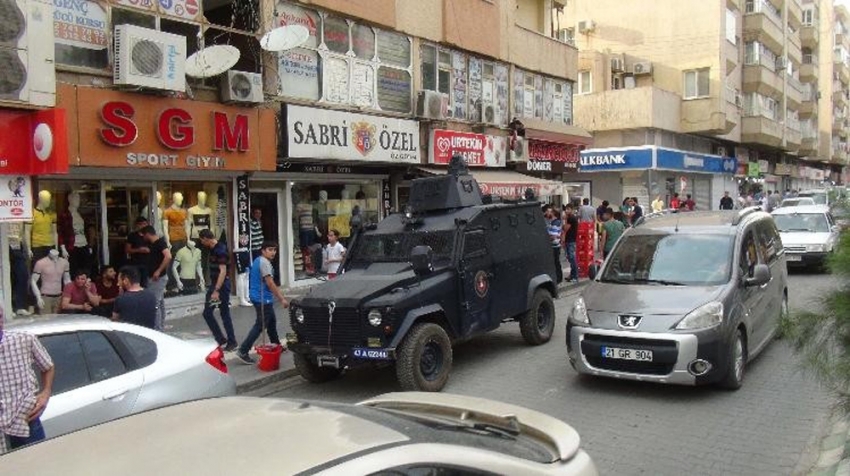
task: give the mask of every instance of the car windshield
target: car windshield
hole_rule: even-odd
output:
[[[797,195],[800,197],[804,197],[811,198],[815,204],[827,204],[827,195],[824,191],[823,193],[819,192],[801,192]]]
[[[795,213],[791,214],[778,214],[773,217],[780,232],[800,231],[811,232],[829,232],[829,226],[825,215],[821,213]]]
[[[388,234],[384,233],[365,233],[358,238],[351,253],[351,264],[366,264],[378,262],[391,263],[404,263],[409,261],[411,252],[414,247],[422,245],[431,246],[433,253],[434,264],[451,259],[454,242],[455,231],[450,230],[434,232],[430,231],[399,233]]]
[[[716,285],[728,282],[730,278],[730,266],[732,251],[732,237],[727,235],[661,234],[637,234],[627,236],[618,244],[611,256],[600,281],[625,284],[640,283],[663,285],[676,285],[693,286]]]

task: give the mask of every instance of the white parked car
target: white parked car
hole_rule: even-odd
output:
[[[795,197],[793,198],[786,198],[781,202],[780,207],[804,206],[807,205],[816,205],[814,199],[810,197]]]
[[[814,205],[780,208],[773,212],[774,220],[779,231],[786,255],[786,261],[789,267],[823,266],[837,244],[839,237],[839,229],[827,205]]]
[[[222,350],[211,340],[184,341],[157,331],[131,324],[113,322],[104,318],[75,315],[58,315],[54,317],[40,317],[14,321],[7,326],[8,331],[28,332],[37,335],[54,362],[56,370],[52,396],[41,418],[46,434],[50,438],[150,409],[203,398],[236,395],[236,383],[228,373]]]

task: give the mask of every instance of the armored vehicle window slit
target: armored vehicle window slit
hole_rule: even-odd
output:
[[[352,265],[367,264],[378,262],[407,262],[414,247],[422,245],[430,246],[433,252],[434,261],[451,260],[454,237],[454,231],[438,231],[436,232],[424,232],[381,234],[366,233],[359,238],[351,255],[351,261]]]
[[[487,251],[486,241],[486,237],[483,230],[472,230],[474,231],[467,232],[464,237],[464,242],[463,257],[466,259],[486,255]]]

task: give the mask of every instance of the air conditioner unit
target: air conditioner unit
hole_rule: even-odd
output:
[[[229,70],[226,75],[222,78],[221,85],[221,98],[223,102],[256,103],[260,103],[264,102],[262,75],[257,73]]]
[[[185,92],[186,37],[179,35],[153,30],[132,25],[123,24],[115,27],[114,41],[115,47],[114,72],[114,81],[116,85],[129,85],[147,88]]]
[[[443,120],[448,116],[448,97],[439,92],[427,90],[419,90],[417,106],[417,115],[428,119]]]
[[[558,30],[558,40],[562,42],[570,44],[574,44],[574,29],[570,28],[565,28]]]
[[[510,162],[528,162],[528,141],[523,137],[517,137],[508,139],[510,148],[507,160]]]
[[[485,103],[481,105],[481,122],[491,125],[498,125],[498,118],[496,112],[495,105],[493,104]]]
[[[784,57],[780,57],[776,58],[776,69],[780,70],[785,68],[787,65],[787,59]]]
[[[652,70],[652,62],[636,62],[633,66],[633,74],[638,75],[651,74]]]
[[[610,61],[610,66],[612,71],[615,72],[623,72],[624,70],[624,59],[621,57],[613,57]]]
[[[584,20],[578,22],[578,31],[581,33],[589,33],[595,30],[595,25],[594,21],[590,20]]]
[[[736,107],[742,108],[743,106],[743,98],[741,93],[735,93],[735,99],[734,97],[735,105]]]
[[[0,104],[18,107],[22,105],[48,107],[55,106],[56,84],[54,64],[54,50],[53,3],[33,0],[1,0],[0,6],[0,46]]]

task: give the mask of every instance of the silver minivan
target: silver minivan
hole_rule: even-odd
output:
[[[647,216],[623,234],[591,282],[575,302],[567,323],[567,349],[570,363],[581,374],[654,382],[689,385],[716,383],[735,390],[742,385],[746,364],[770,343],[777,330],[780,317],[788,311],[787,273],[783,245],[772,217],[755,206],[738,211],[725,211],[674,213],[661,212]]]

